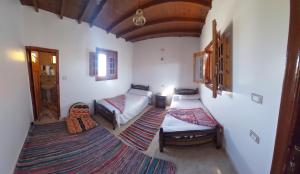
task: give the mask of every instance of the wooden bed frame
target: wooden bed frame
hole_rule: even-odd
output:
[[[206,143],[215,142],[217,150],[218,149],[222,147],[222,141],[223,129],[222,127],[219,123],[218,125],[213,128],[214,129],[202,130],[184,131],[168,132],[164,132],[163,128],[160,128],[159,135],[159,144],[160,152],[163,152],[163,148],[167,146],[189,146],[202,144]],[[189,95],[198,94],[198,89],[175,89],[175,94],[184,95]]]
[[[115,111],[111,111],[108,109],[103,105],[99,103],[97,103],[97,100],[94,100],[94,115],[99,115],[106,119],[108,121],[112,124],[113,129],[114,131],[117,126],[117,123]],[[137,85],[131,84],[131,89],[137,89],[142,90],[149,91],[150,87],[148,86],[141,85]]]

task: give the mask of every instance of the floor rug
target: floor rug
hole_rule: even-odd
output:
[[[34,125],[30,130],[20,155],[14,172],[17,174],[54,173],[103,173],[108,174],[112,173],[125,174],[143,174],[154,173],[161,174],[165,173],[174,174],[176,169],[175,165],[170,162],[150,157],[135,149],[126,145],[120,140],[103,128],[98,126],[86,132],[80,134],[72,135],[68,133],[64,122],[60,122],[43,125]]]
[[[165,114],[165,110],[152,107],[154,108],[151,108],[145,113],[137,120],[124,131],[120,134],[121,139],[123,140],[132,146],[135,147],[140,150],[145,151],[147,150],[153,139],[160,127],[164,118]]]

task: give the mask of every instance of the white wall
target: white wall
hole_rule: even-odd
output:
[[[108,34],[103,30],[96,27],[90,28],[87,23],[78,24],[76,20],[65,18],[61,21],[58,16],[52,13],[41,10],[37,13],[30,7],[26,6],[22,6],[23,10],[24,30],[24,45],[36,46],[55,49],[59,49],[60,65],[60,88],[61,116],[66,117],[70,105],[76,102],[80,101],[92,104],[93,99],[100,99],[105,97],[109,97],[126,92],[130,86],[132,79],[132,43],[127,42],[123,39],[116,39],[115,35]],[[95,81],[95,78],[89,76],[89,51],[96,51],[96,47],[114,50],[118,51],[118,79],[109,81]]]
[[[22,17],[20,2],[9,0],[0,0],[0,19],[1,23],[0,28],[0,173],[3,174],[13,173],[14,167],[23,144],[29,127],[32,120],[32,113],[30,96],[28,74],[25,58],[24,48],[22,44],[22,37],[21,33],[22,29],[21,20],[21,15]]]
[[[35,46],[56,49],[60,50],[60,76],[61,114],[63,117],[67,116],[67,112],[70,105],[75,102],[80,101],[92,104],[92,99],[99,99],[123,93],[128,89],[132,80],[132,43],[126,42],[122,39],[116,39],[114,35],[108,34],[104,31],[96,27],[91,28],[85,23],[78,25],[77,21],[66,18],[62,21],[54,14],[41,10],[37,13],[30,7],[21,5],[20,1],[16,0],[2,0],[0,3],[0,57],[0,108],[1,112],[0,123],[0,173],[13,173],[17,159],[27,134],[30,123],[33,119],[27,67],[25,52],[25,46]],[[89,51],[95,51],[97,47],[109,49],[118,51],[118,59],[119,63],[118,68],[118,80],[96,82],[93,77],[89,77]]]
[[[146,40],[134,43],[133,60],[133,82],[140,84],[149,84],[151,88],[154,92],[163,92],[163,90],[171,86],[178,87],[197,87],[197,84],[193,83],[193,54],[199,50],[199,38],[187,37],[166,37],[164,38],[159,38]],[[160,61],[163,56],[164,60]]]
[[[213,99],[211,91],[204,86],[201,86],[202,100],[212,113],[225,127],[225,132],[226,148],[238,172],[242,174],[266,174],[270,172],[272,158],[274,145],[281,93],[286,57],[286,52],[288,33],[289,9],[289,1],[275,0],[229,0],[225,1],[221,0],[214,0],[212,8],[208,15],[202,34],[200,43],[202,49],[208,44],[211,39],[211,21],[216,18],[219,28],[222,32],[232,21],[233,25],[233,93],[224,93],[216,99]],[[262,105],[252,102],[250,96],[252,92],[262,95],[264,100]],[[260,144],[256,144],[249,136],[249,129],[253,129],[261,138]]]

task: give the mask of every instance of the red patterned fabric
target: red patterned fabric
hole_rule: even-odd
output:
[[[125,95],[121,95],[111,98],[104,99],[104,100],[116,108],[121,112],[119,113],[123,113],[124,112],[125,104]]]
[[[91,118],[88,105],[87,105],[83,103],[74,103],[70,108],[69,112],[69,116],[65,119],[69,133],[73,134],[80,133],[86,130],[88,130],[95,127],[97,125],[95,121]],[[80,123],[78,119],[80,119],[82,123],[82,125],[80,125]]]
[[[171,108],[167,113],[177,119],[190,123],[200,125],[213,127],[217,125],[218,124],[216,120],[205,112],[202,108],[185,109],[181,109]]]
[[[82,107],[75,106],[74,108],[73,106],[70,110],[69,114],[71,118],[78,118],[82,116],[90,116],[89,109],[88,107],[80,106]]]

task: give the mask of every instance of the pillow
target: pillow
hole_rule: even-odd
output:
[[[151,97],[152,96],[152,92],[150,91],[141,90],[137,89],[129,89],[128,94],[132,94],[144,96]]]
[[[200,100],[200,95],[199,94],[196,94],[192,95],[174,95],[173,98],[174,101],[183,100]]]
[[[86,131],[95,127],[97,124],[91,117],[89,112],[89,108],[88,105],[79,102],[72,105],[69,110],[69,116],[65,119],[69,133],[74,134]]]
[[[97,123],[89,116],[81,116],[77,118],[71,118],[69,117],[65,119],[69,133],[74,134],[83,132],[93,128],[96,127]]]

